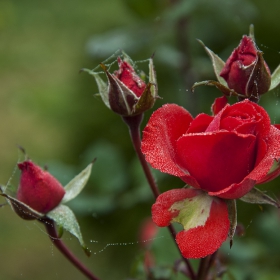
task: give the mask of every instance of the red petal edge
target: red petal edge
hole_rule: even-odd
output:
[[[204,226],[199,226],[186,231],[185,230],[178,233],[176,237],[176,241],[179,247],[182,254],[185,258],[202,258],[214,253],[222,244],[226,239],[228,235],[230,224],[228,214],[227,206],[225,202],[216,198],[215,198],[212,203],[209,217],[206,222]]]
[[[211,112],[212,110],[213,115],[217,115],[226,105],[228,102],[227,97],[225,96],[221,96],[223,97],[216,98],[214,102],[211,107]]]
[[[181,177],[186,175],[177,165],[174,161],[176,153],[175,146],[175,142],[182,134],[186,133],[190,123],[193,119],[189,112],[180,106],[173,104],[167,104],[154,112],[143,132],[143,138],[141,148],[146,159],[152,166],[154,168],[158,169],[162,172]]]
[[[178,211],[170,212],[169,210],[172,205],[176,202],[182,200],[186,198],[190,198],[194,197],[200,193],[202,192],[200,191],[201,190],[181,188],[183,189],[173,189],[165,192],[158,196],[155,203],[153,204],[152,209],[152,218],[155,224],[160,227],[164,227],[169,225],[171,220],[178,215]]]

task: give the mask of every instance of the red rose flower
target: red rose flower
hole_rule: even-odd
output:
[[[220,76],[224,78],[227,83],[229,88],[232,89],[238,93],[244,95],[244,97],[249,98],[252,96],[258,98],[258,96],[269,91],[270,86],[271,82],[271,76],[269,68],[266,63],[263,59],[261,51],[259,51],[254,41],[251,37],[247,36],[243,36],[239,46],[233,51],[231,55],[226,62],[225,66],[220,73]]]
[[[270,118],[263,108],[247,99],[233,105],[225,104],[226,97],[217,99],[212,107],[214,115],[200,114],[194,119],[185,109],[174,104],[167,104],[153,113],[143,133],[142,150],[147,160],[153,167],[165,172],[179,177],[194,188],[173,189],[159,195],[155,203],[152,207],[152,217],[154,222],[161,227],[167,226],[171,223],[176,222],[183,225],[183,230],[176,234],[176,241],[183,256],[187,258],[202,258],[215,252],[229,236],[232,240],[236,225],[236,212],[234,199],[243,197],[257,184],[271,180],[280,174],[280,167],[269,173],[274,161],[280,158],[280,130],[270,123]],[[250,197],[246,196],[246,201],[250,203],[268,203],[278,207],[277,203],[256,190]],[[232,199],[226,203],[225,199]]]
[[[22,202],[29,206],[33,209],[41,213],[46,213],[50,211],[56,207],[61,201],[65,193],[63,186],[49,173],[43,170],[32,162],[29,160],[18,164],[19,169],[22,171],[20,181],[19,187],[17,193],[17,199]]]
[[[266,176],[273,164],[274,160],[280,158],[280,131],[270,123],[270,119],[266,111],[258,105],[248,100],[231,105],[227,104],[214,116],[199,114],[194,120],[187,110],[173,104],[167,104],[153,113],[143,133],[142,150],[148,162],[156,169],[179,177],[188,184],[198,189],[202,189],[210,195],[228,199],[237,199],[249,192],[256,184],[265,182]],[[216,108],[220,106],[212,106]]]

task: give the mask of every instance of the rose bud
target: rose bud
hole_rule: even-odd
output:
[[[136,73],[133,67],[132,68],[133,63],[126,54],[123,60],[118,56],[118,63],[119,69],[112,74],[108,72],[107,67],[103,64],[99,64],[107,76],[108,84],[107,84],[101,79],[97,73],[83,68],[83,70],[94,76],[103,102],[114,112],[123,116],[133,116],[138,115],[153,107],[155,100],[157,97],[157,90],[156,77],[152,58],[149,59],[149,81],[147,85]]]
[[[17,199],[22,202],[29,206],[33,209],[41,213],[46,213],[50,211],[56,207],[61,201],[65,193],[63,186],[48,172],[43,170],[38,166],[37,166],[32,161],[28,160],[18,164],[18,166],[22,173],[21,174],[19,187],[17,193]]]
[[[244,96],[244,98],[248,98],[254,101],[258,101],[260,95],[265,93],[269,91],[271,82],[271,76],[269,68],[263,58],[261,50],[259,51],[254,40],[248,36],[243,36],[243,37],[238,47],[233,51],[231,55],[226,62],[221,72],[220,71],[220,76],[226,81],[229,88],[232,89],[240,95]]]

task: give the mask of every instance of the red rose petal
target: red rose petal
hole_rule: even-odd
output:
[[[262,138],[267,136],[270,132],[270,127],[271,123],[270,118],[268,114],[263,107],[260,106],[255,103],[250,101],[247,98],[245,101],[239,102],[228,107],[223,112],[221,119],[220,129],[225,129],[231,131],[235,131],[239,133],[246,134],[252,134],[257,135]]]
[[[152,218],[155,224],[159,226],[160,227],[164,227],[169,225],[173,217],[177,216],[178,215],[178,211],[176,212],[172,212],[172,214],[169,210],[172,205],[176,202],[182,200],[186,198],[191,198],[195,196],[201,192],[200,190],[183,188],[181,189],[173,189],[163,193],[157,197],[156,202],[153,204],[152,209]]]
[[[186,231],[185,230],[178,233],[176,237],[176,241],[179,247],[182,254],[185,258],[202,258],[214,253],[222,244],[226,239],[228,235],[230,224],[228,217],[228,212],[226,203],[220,200],[213,200],[211,207],[210,214],[204,226],[199,226]]]
[[[128,62],[121,60],[121,58],[118,58],[119,70],[114,73],[115,76],[133,92],[135,93],[137,97],[140,97],[144,91],[146,86],[145,82],[138,76],[133,68]]]
[[[280,158],[280,131],[272,125],[271,127],[271,132],[269,137],[266,141],[267,147],[267,151],[263,158],[255,168],[238,184],[234,184],[225,189],[218,192],[209,192],[209,195],[217,196],[221,198],[230,199],[236,199],[241,197],[247,193],[253,188],[255,184],[259,184],[265,182],[266,176],[273,164],[274,160]],[[276,172],[274,177],[269,179],[271,180],[280,175]]]
[[[185,174],[176,164],[174,161],[176,155],[175,144],[177,139],[186,132],[192,120],[192,116],[183,108],[174,104],[167,104],[162,107],[153,113],[148,123],[143,132],[143,137],[141,149],[147,161],[155,168],[163,172],[176,176],[184,176]]]
[[[226,96],[221,96],[223,97],[216,98],[213,104],[212,105],[211,110],[214,116],[215,115],[216,115],[227,105],[228,101]]]
[[[252,135],[239,135],[233,132],[220,131],[216,133],[194,134],[187,134],[181,137],[177,142],[177,163],[182,169],[188,171],[192,177],[196,179],[201,189],[211,192],[223,190],[234,183],[238,183],[244,179],[253,169],[255,160],[255,141],[256,137]]]
[[[256,182],[256,180],[253,180],[249,178],[245,178],[242,182],[237,184],[233,184],[226,188],[220,191],[214,192],[209,192],[208,194],[212,196],[215,196],[226,199],[237,199],[243,196],[247,193],[255,186]]]
[[[199,114],[191,123],[187,131],[187,133],[194,133],[205,132],[205,131],[211,122],[212,122],[213,118],[213,117],[203,113],[201,114]]]

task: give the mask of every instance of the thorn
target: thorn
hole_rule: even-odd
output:
[[[44,171],[48,171],[48,165],[46,165],[48,164],[44,165]]]
[[[90,162],[93,164],[96,162],[97,158],[95,158]]]
[[[230,249],[231,249],[233,244],[233,240],[231,238],[230,243]]]
[[[156,51],[154,52],[153,53],[150,58],[153,59],[154,59],[154,58]]]

